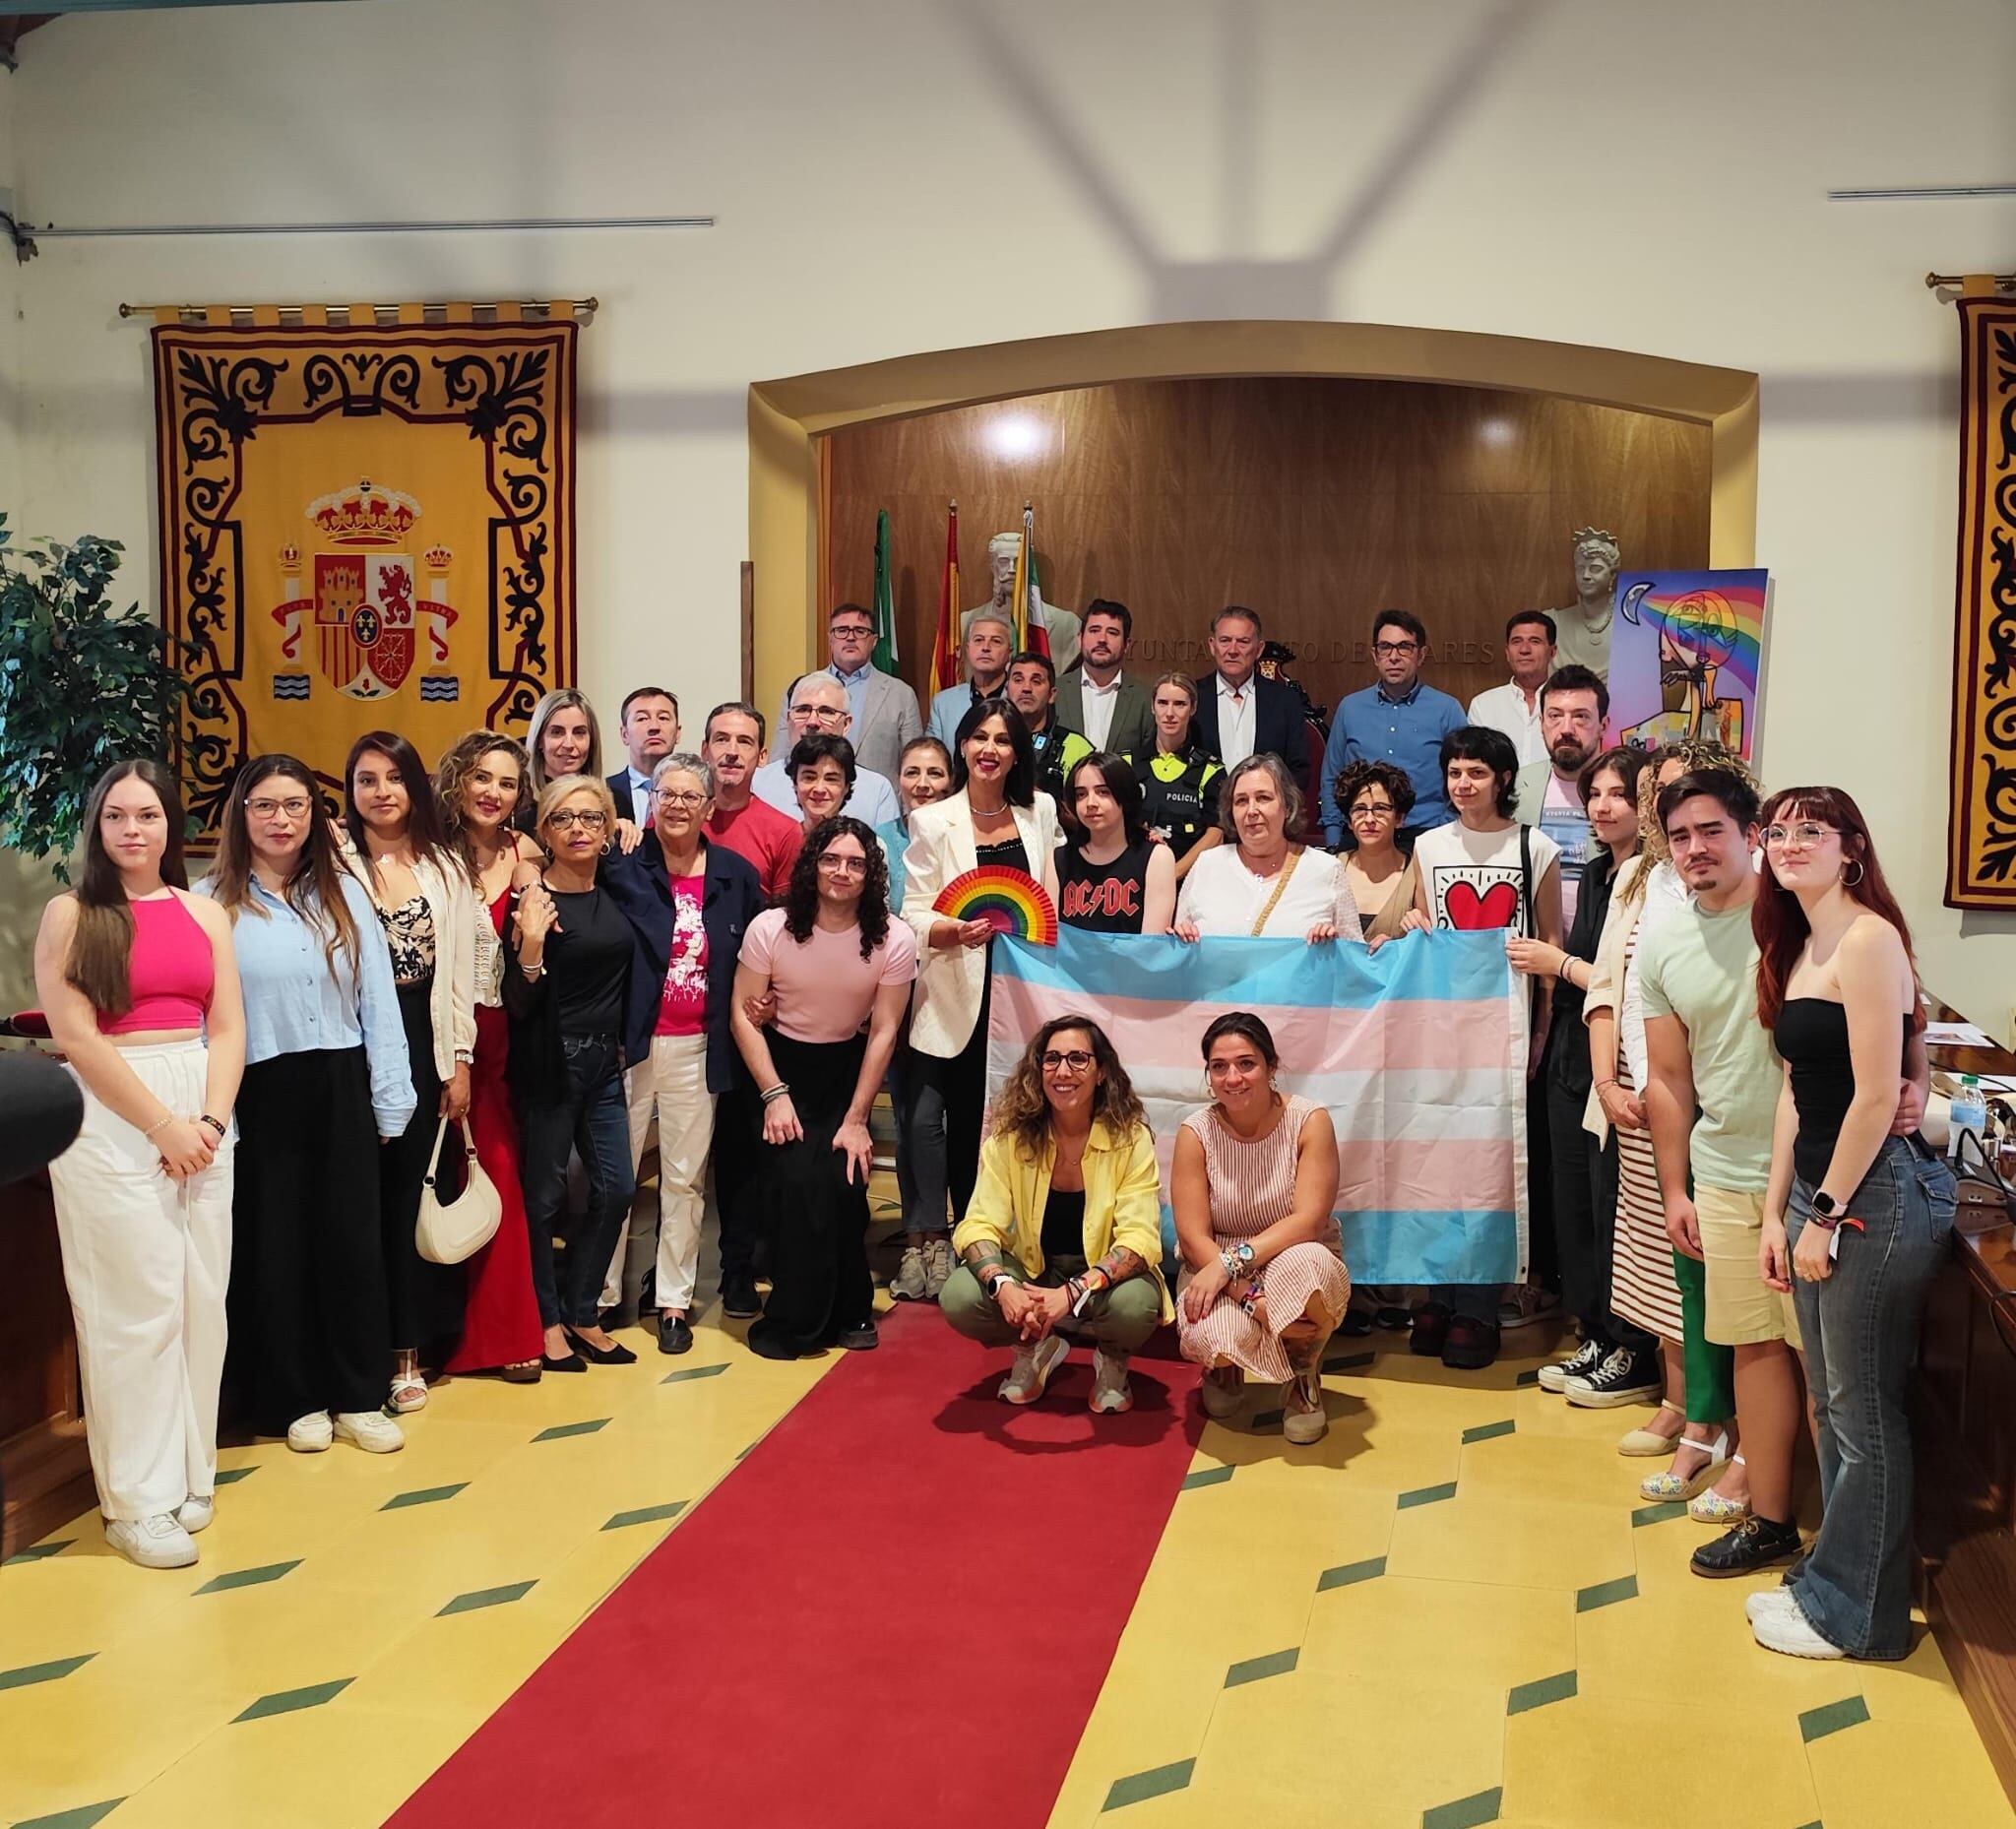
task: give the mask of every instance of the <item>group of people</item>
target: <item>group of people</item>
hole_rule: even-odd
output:
[[[1854,801],[1832,788],[1760,794],[1740,761],[1706,744],[1605,749],[1607,687],[1590,666],[1554,666],[1545,616],[1513,618],[1514,676],[1498,727],[1420,682],[1427,634],[1409,612],[1382,611],[1371,634],[1378,681],[1341,706],[1312,797],[1296,698],[1257,671],[1260,617],[1228,608],[1213,629],[1214,675],[1128,680],[1126,607],[1096,600],[1066,677],[984,610],[967,630],[968,678],[929,707],[872,665],[873,620],[848,603],[829,618],[830,662],[787,693],[776,763],[764,714],[740,700],[714,707],[689,750],[672,692],[640,687],[619,712],[625,766],[604,776],[597,711],[572,689],[541,700],[527,739],[472,731],[428,769],[397,732],[357,740],[334,820],[306,764],[266,755],[239,774],[213,874],[189,891],[174,781],[153,762],[123,762],[97,784],[77,887],[47,910],[35,969],[51,1033],[88,1095],[85,1132],[52,1170],[107,1537],[137,1562],[181,1567],[213,1511],[219,1397],[292,1448],[393,1450],[438,1370],[528,1379],[634,1358],[611,1331],[643,1318],[668,1355],[689,1351],[709,1162],[721,1222],[721,1304],[771,1357],[877,1344],[866,1241],[871,1104],[892,1094],[904,1238],[891,1293],[1014,1355],[1000,1397],[1037,1402],[1074,1339],[1093,1348],[1092,1409],[1129,1408],[1128,1356],[1170,1319],[1214,1419],[1237,1414],[1245,1378],[1282,1384],[1285,1436],[1305,1445],[1325,1433],[1318,1366],[1331,1334],[1396,1326],[1453,1369],[1488,1366],[1506,1326],[1563,1307],[1582,1342],[1540,1381],[1575,1405],[1660,1404],[1621,1451],[1670,1459],[1643,1488],[1727,1529],[1693,1558],[1712,1577],[1799,1558],[1785,1588],[1751,1602],[1759,1641],[1803,1656],[1901,1657],[1909,1635],[1909,1437],[1903,1410],[1919,1305],[1954,1210],[1951,1174],[1918,1135],[1927,1081],[1909,936]],[[1337,1139],[1256,1016],[1225,1012],[1202,1035],[1207,1104],[1176,1135],[1167,1190],[1179,1262],[1166,1269],[1156,1151],[1125,1069],[1093,1011],[1046,1023],[983,1117],[993,928],[936,911],[947,884],[989,863],[1041,882],[1066,924],[1102,934],[1295,938],[1382,947],[1418,930],[1499,928],[1524,982],[1537,1223],[1528,1284],[1354,1292],[1339,1242]],[[462,1125],[504,1209],[493,1240],[464,1265],[429,1263],[414,1244],[422,1190],[452,1178]],[[1822,1467],[1823,1528],[1802,1546],[1791,1492],[1802,1371]],[[655,1134],[658,1190],[636,1179]]]

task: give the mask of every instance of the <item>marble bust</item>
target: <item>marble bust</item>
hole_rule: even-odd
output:
[[[1556,665],[1581,664],[1607,680],[1615,579],[1620,568],[1620,548],[1613,534],[1587,526],[1572,534],[1576,603],[1550,611],[1557,628]]]
[[[994,536],[987,546],[992,580],[992,596],[989,602],[967,611],[962,618],[961,637],[962,644],[975,616],[984,609],[1013,619],[1012,598],[1015,572],[1024,536],[1018,532],[1005,532]],[[1059,675],[1075,663],[1079,657],[1080,617],[1046,601],[1040,601],[1040,615],[1047,633],[1051,660]]]

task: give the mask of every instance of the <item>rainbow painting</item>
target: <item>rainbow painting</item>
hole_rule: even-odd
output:
[[[1616,581],[1608,681],[1611,698],[1610,728],[1616,742],[1649,749],[1685,736],[1714,740],[1747,761],[1756,747],[1761,655],[1768,602],[1768,573],[1761,569],[1711,571],[1622,573]]]
[[[960,921],[979,919],[987,921],[1000,934],[1045,946],[1055,946],[1059,928],[1054,903],[1042,885],[1026,873],[1003,865],[987,865],[967,871],[950,881],[933,904],[934,912]]]

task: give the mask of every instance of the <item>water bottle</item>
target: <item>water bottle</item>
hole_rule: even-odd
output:
[[[1985,1098],[1981,1088],[1978,1075],[1963,1075],[1959,1087],[1950,1100],[1949,1155],[1958,1157],[1961,1134],[1969,1129],[1975,1133],[1979,1142],[1984,1142],[1986,1115]]]

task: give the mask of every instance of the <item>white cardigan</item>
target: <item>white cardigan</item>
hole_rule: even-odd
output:
[[[429,1009],[437,1075],[446,1083],[458,1062],[471,1062],[475,1041],[474,1009],[476,919],[488,920],[488,912],[477,903],[473,886],[460,868],[444,868],[423,858],[412,866],[416,884],[429,906],[436,936],[436,968],[430,985]],[[346,832],[340,845],[341,859],[371,896],[374,906],[381,906],[368,861],[357,854]]]
[[[910,816],[911,841],[904,861],[906,878],[902,916],[917,935],[919,960],[910,1040],[913,1049],[941,1058],[957,1057],[973,1038],[985,986],[987,949],[961,946],[934,950],[928,942],[932,926],[945,917],[934,913],[932,905],[947,884],[977,865],[970,803],[964,790],[945,799],[915,808]],[[1053,858],[1058,830],[1054,801],[1039,790],[1031,808],[1011,807],[1015,826],[1036,876],[1054,900],[1059,892]]]

